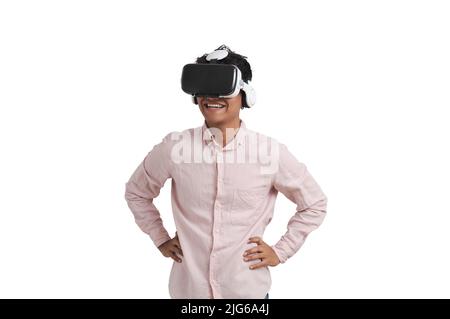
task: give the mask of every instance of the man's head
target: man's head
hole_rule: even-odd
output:
[[[236,118],[239,118],[239,113],[241,108],[249,107],[246,101],[247,97],[245,92],[241,89],[237,96],[229,98],[217,98],[197,96],[196,100],[202,113],[209,124],[216,125],[229,122]],[[242,80],[247,84],[252,78],[252,71],[250,65],[244,56],[232,51],[227,46],[223,45],[215,50],[224,50],[229,53],[224,58],[212,59],[210,54],[205,54],[195,60],[197,64],[207,64],[211,63],[218,64],[228,64],[236,66],[240,71]]]

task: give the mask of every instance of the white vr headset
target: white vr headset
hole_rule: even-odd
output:
[[[235,65],[229,64],[219,64],[214,62],[224,58],[228,55],[228,51],[224,49],[220,49],[209,54],[205,59],[211,63],[206,63],[188,64],[183,67],[182,75],[181,79],[182,89],[185,93],[192,95],[194,104],[197,104],[196,97],[206,97],[229,98],[237,96],[242,89],[245,93],[245,102],[248,107],[252,107],[256,101],[256,97],[255,90],[248,84],[242,80],[241,71]]]

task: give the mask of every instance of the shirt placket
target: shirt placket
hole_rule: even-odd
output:
[[[213,221],[212,238],[212,248],[210,258],[210,283],[212,291],[213,299],[221,298],[220,287],[220,283],[217,279],[219,264],[217,252],[217,246],[220,238],[221,230],[221,214],[223,207],[222,207],[224,192],[224,168],[223,153],[217,145],[215,148],[215,155],[217,175],[217,188],[216,197],[214,203]]]

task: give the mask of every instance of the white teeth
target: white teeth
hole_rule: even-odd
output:
[[[209,108],[220,108],[224,107],[224,105],[216,104],[207,104],[205,105]]]

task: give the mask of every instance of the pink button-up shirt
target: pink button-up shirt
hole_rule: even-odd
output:
[[[249,237],[256,236],[263,238],[264,230],[272,219],[277,193],[281,192],[296,205],[296,210],[287,226],[287,231],[276,244],[272,247],[282,263],[298,251],[309,233],[320,225],[326,213],[326,197],[303,163],[298,162],[284,145],[273,139],[246,129],[242,121],[241,126],[233,139],[224,148],[219,145],[216,132],[205,126],[167,135],[162,142],[153,148],[138,167],[126,185],[125,197],[139,227],[150,236],[157,247],[171,238],[164,227],[158,210],[153,203],[167,179],[171,178],[171,198],[174,219],[183,254],[182,263],[174,262],[170,273],[169,290],[171,298],[264,298],[271,285],[271,277],[268,267],[251,270],[248,266],[261,260],[246,262],[242,258],[245,250],[256,245],[248,242]]]

